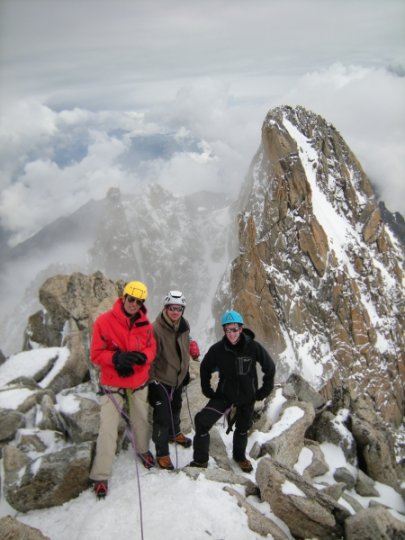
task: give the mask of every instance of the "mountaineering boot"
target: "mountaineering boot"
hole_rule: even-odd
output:
[[[174,438],[170,438],[169,441],[169,442],[174,443],[174,442],[186,448],[190,447],[192,443],[192,440],[184,435],[182,432],[179,432]]]
[[[157,455],[156,460],[158,464],[161,469],[169,470],[173,470],[174,468],[171,459],[169,455],[165,456],[158,456]]]
[[[189,464],[188,466],[190,467],[207,468],[208,466],[208,461],[206,462],[198,462],[194,460],[192,460]]]
[[[97,498],[100,499],[104,499],[108,493],[108,481],[106,480],[104,481],[94,481],[93,484],[93,490],[95,493]]]
[[[155,460],[151,452],[149,451],[148,451],[144,453],[139,453],[138,456],[140,459],[143,465],[146,469],[149,469],[155,466],[156,464]]]
[[[252,471],[253,469],[253,467],[251,463],[248,459],[240,460],[238,460],[234,459],[241,469],[244,472],[248,473]]]

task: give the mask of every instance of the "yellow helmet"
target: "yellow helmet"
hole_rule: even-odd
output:
[[[124,289],[123,294],[125,295],[129,295],[140,300],[146,300],[148,295],[148,290],[145,284],[139,281],[132,281],[128,283],[127,283]]]

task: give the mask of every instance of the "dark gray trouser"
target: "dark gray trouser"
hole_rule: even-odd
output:
[[[224,413],[229,410],[232,404],[228,400],[218,397],[213,397],[207,404],[195,417],[195,428],[196,432],[193,441],[193,460],[199,463],[207,462],[209,458],[209,452],[210,438],[209,431]],[[236,406],[235,427],[233,438],[233,458],[238,461],[242,461],[246,458],[245,454],[248,438],[248,431],[252,424],[254,408],[254,402]]]
[[[157,457],[169,455],[169,438],[173,438],[181,431],[180,426],[180,416],[182,404],[182,386],[175,388],[159,383],[149,383],[149,401],[153,409],[153,418],[152,439],[155,444]]]

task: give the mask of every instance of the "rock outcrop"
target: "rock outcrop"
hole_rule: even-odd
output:
[[[2,533],[2,540],[50,540],[49,537],[44,536],[41,531],[35,528],[30,527],[20,522],[16,519],[9,516],[6,517],[0,518],[0,529]]]
[[[89,362],[89,353],[90,335],[92,324],[97,315],[111,308],[117,297],[122,293],[124,282],[120,281],[116,282],[106,278],[100,271],[89,276],[81,273],[77,272],[70,275],[57,275],[47,279],[39,289],[39,299],[44,308],[29,318],[28,324],[25,332],[24,346],[26,350],[39,346],[51,347],[66,346],[69,350],[69,361],[65,363],[63,368],[54,379],[50,387],[55,392],[78,384],[84,380],[89,373],[93,374],[94,368]]]
[[[270,504],[273,512],[281,519],[288,524],[291,533],[298,538],[316,538],[323,540],[342,539],[345,520],[350,516],[350,512],[338,503],[331,497],[316,489],[310,483],[305,481],[301,476],[278,462],[265,457],[260,462],[256,472],[256,478],[262,499]]]
[[[31,443],[24,440],[24,451],[15,446],[5,446],[3,454],[3,461],[5,480],[5,496],[8,502],[18,511],[25,512],[34,508],[38,509],[61,505],[68,500],[77,496],[88,487],[88,473],[91,465],[92,449],[92,444],[88,442],[75,445],[67,445],[59,450],[48,453],[44,453],[35,459],[29,459],[27,449]],[[37,438],[37,444],[41,444],[41,440]]]
[[[363,540],[367,538],[375,538],[400,539],[405,538],[405,523],[397,519],[390,513],[388,509],[381,507],[366,509],[360,511],[346,520],[345,525],[345,538],[348,540]]]
[[[401,477],[385,425],[368,401],[343,388],[329,402],[298,373],[293,373],[284,384],[278,385],[266,401],[257,404],[255,421],[252,431],[260,435],[250,451],[250,458],[255,464],[255,475],[243,475],[229,457],[224,441],[225,427],[219,425],[211,430],[211,454],[216,465],[207,469],[185,468],[184,472],[196,480],[202,474],[220,488],[222,484],[238,505],[246,510],[250,529],[264,536],[270,534],[279,540],[290,538],[348,539],[357,540],[373,520],[378,521],[380,531],[401,531],[402,524],[379,506],[372,506],[371,501],[381,499],[380,485],[384,484],[399,496]],[[19,513],[64,504],[88,488],[88,477],[99,423],[99,405],[96,393],[96,372],[92,381],[86,372],[78,384],[70,386],[70,341],[63,347],[39,347],[36,340],[37,347],[9,358],[0,367],[0,396],[13,408],[0,410],[0,443],[3,459],[3,492],[8,504]],[[108,308],[120,285],[99,276],[74,275],[57,276],[54,281],[46,282],[40,291],[57,291],[50,295],[45,294],[47,308],[44,326],[37,335],[51,336],[54,328],[61,328],[72,318],[88,339],[92,321],[100,311]],[[207,403],[200,389],[198,362],[191,362],[191,380],[186,393],[195,411]],[[346,458],[347,464],[331,471],[327,454],[331,447]],[[182,426],[186,433],[192,428],[187,407],[182,408]],[[253,502],[251,496],[269,504],[272,513],[262,513]],[[124,422],[122,422],[117,452],[127,447]],[[76,305],[69,307],[65,296],[69,283],[77,300]],[[362,513],[364,507],[356,500],[357,495],[370,502],[365,518]]]
[[[233,307],[244,314],[247,325],[254,328],[258,338],[272,353],[277,360],[279,381],[285,381],[294,366],[327,400],[332,397],[334,389],[346,384],[358,395],[367,395],[382,418],[396,426],[400,425],[404,412],[405,319],[403,309],[404,248],[384,221],[370,182],[357,160],[335,128],[320,117],[302,108],[280,107],[269,112],[263,124],[261,145],[254,160],[240,197],[239,235],[240,255],[233,261],[224,281],[219,287],[218,305],[224,308]]]

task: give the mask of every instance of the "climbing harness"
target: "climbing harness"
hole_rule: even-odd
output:
[[[234,407],[232,404],[229,408],[227,408],[223,413],[219,410],[212,407],[204,407],[205,410],[210,410],[215,412],[221,416],[219,417],[223,416],[224,418],[223,423],[223,427],[225,427],[225,422],[228,421],[228,430],[226,431],[227,435],[231,430],[232,432],[232,428],[230,428],[230,421],[229,416]],[[233,420],[232,425],[232,427],[235,421],[236,420]]]

